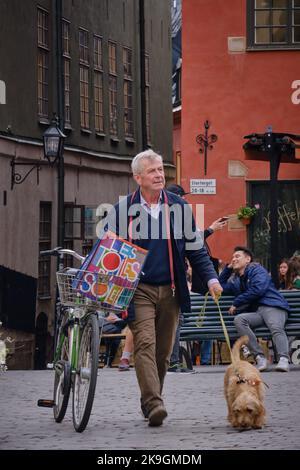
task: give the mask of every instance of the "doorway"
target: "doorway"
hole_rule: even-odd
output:
[[[294,180],[286,181],[278,181],[278,260],[291,257],[300,250],[300,181]],[[256,182],[249,182],[249,201],[252,206],[259,204],[260,208],[249,227],[248,240],[249,246],[255,254],[255,258],[268,270],[270,270],[270,260],[271,256],[270,249],[270,181],[258,181]]]
[[[47,348],[47,343],[48,323],[48,319],[47,315],[42,311],[38,316],[36,321],[35,338],[35,349],[34,366],[35,370],[42,370],[46,368]]]

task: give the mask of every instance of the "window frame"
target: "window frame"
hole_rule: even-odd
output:
[[[37,5],[37,78],[37,112],[39,120],[48,122],[49,116],[49,74],[50,52],[50,45],[49,12],[45,9]],[[40,42],[40,36],[42,36],[42,40]]]
[[[95,131],[97,135],[104,135],[105,131],[104,118],[104,90],[103,67],[103,39],[101,36],[94,34],[93,41],[93,82],[94,104],[94,125]]]
[[[70,22],[64,18],[62,20],[62,28],[63,58],[63,64],[64,86],[64,123],[67,128],[71,126],[71,112],[70,108],[71,102],[71,54],[71,39]]]
[[[80,27],[78,30],[78,41],[79,63],[79,69],[80,111],[80,127],[83,132],[85,131],[88,132],[90,131],[90,68],[89,58],[90,60],[89,39],[89,31],[85,29]],[[81,40],[83,37],[84,41]]]
[[[288,3],[287,8],[287,25],[285,29],[287,32],[287,43],[255,43],[255,0],[247,0],[247,51],[272,50],[300,50],[300,42],[293,43],[293,20],[294,0],[287,0]],[[272,8],[265,8],[265,10],[272,10]],[[278,8],[273,8],[276,10],[280,10],[279,6]],[[300,9],[300,7],[296,7],[296,10]]]
[[[79,73],[80,71],[79,82],[80,88],[80,125],[81,129],[86,130],[90,130],[90,126],[89,93],[89,68],[80,64]]]
[[[51,244],[52,226],[52,202],[40,201],[39,226],[39,252],[42,251],[47,250],[52,248]],[[51,256],[39,256],[38,263],[38,287],[37,294],[39,299],[47,299],[51,298]],[[44,230],[46,223],[49,228],[46,230]],[[48,211],[49,218],[45,217],[46,216]]]
[[[110,40],[108,42],[108,54],[109,66],[108,70],[109,108],[109,132],[111,139],[118,141],[118,82],[117,59],[117,42]],[[115,52],[114,56],[111,54],[111,50],[114,50]]]
[[[123,46],[122,54],[123,74],[123,88],[124,110],[124,134],[126,140],[134,140],[134,122],[133,85],[133,51],[131,47]]]
[[[65,218],[64,222],[65,226],[65,241],[72,240],[83,240],[84,236],[84,220],[85,222],[84,214],[85,216],[84,210],[85,206],[83,205],[69,203],[65,203],[64,208]],[[72,209],[72,213],[74,214],[74,209],[80,209],[80,221],[74,220],[74,216],[72,220],[67,220],[66,216],[68,213],[67,209]],[[80,229],[79,232],[80,232],[78,236],[74,236],[74,229],[72,229],[72,236],[68,236],[68,230],[66,226],[66,224],[72,224],[73,226],[78,225]]]

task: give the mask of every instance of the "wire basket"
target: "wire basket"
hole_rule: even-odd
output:
[[[126,281],[114,276],[103,273],[98,273],[80,270],[65,268],[64,270],[56,273],[58,289],[61,303],[65,306],[75,307],[79,307],[87,309],[96,309],[100,308],[104,310],[111,310],[119,312],[126,310],[132,298],[136,288],[137,283],[133,286],[126,286]]]

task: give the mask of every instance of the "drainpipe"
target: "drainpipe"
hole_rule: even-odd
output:
[[[141,106],[141,120],[142,142],[142,150],[146,150],[148,148],[147,141],[146,111],[146,94],[145,92],[146,88],[145,65],[145,21],[144,0],[139,0],[139,28],[140,50],[140,90]]]
[[[62,45],[62,4],[63,0],[56,0],[56,42],[57,88],[57,111],[59,123],[59,127],[62,132],[64,132],[64,85]],[[58,161],[58,199],[57,203],[58,205],[58,215],[57,220],[58,226],[57,239],[58,245],[63,247],[64,241],[64,159],[63,148]]]

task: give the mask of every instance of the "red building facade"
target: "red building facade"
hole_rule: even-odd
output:
[[[215,0],[211,3],[204,0],[183,0],[182,9],[182,82],[181,139],[178,138],[178,115],[174,138],[174,159],[178,165],[178,143],[180,143],[181,156],[177,179],[186,190],[191,191],[191,180],[215,180],[215,194],[190,194],[187,200],[193,204],[204,204],[204,224],[206,228],[216,218],[227,215],[231,216],[227,229],[215,234],[209,241],[214,256],[228,260],[235,245],[250,244],[262,262],[269,257],[269,208],[268,183],[270,176],[269,161],[249,161],[243,148],[246,135],[253,133],[264,133],[269,125],[277,132],[300,133],[300,0],[277,1]],[[278,209],[280,240],[280,255],[291,256],[300,246],[300,165],[293,163],[281,163],[278,177],[280,182]],[[204,134],[204,123],[207,119],[210,123],[208,134],[217,134],[217,140],[207,152],[207,173],[204,175],[204,155],[199,153],[199,145],[196,141],[197,135]],[[260,203],[261,208],[250,226],[246,227],[237,219],[236,214],[241,205]]]

